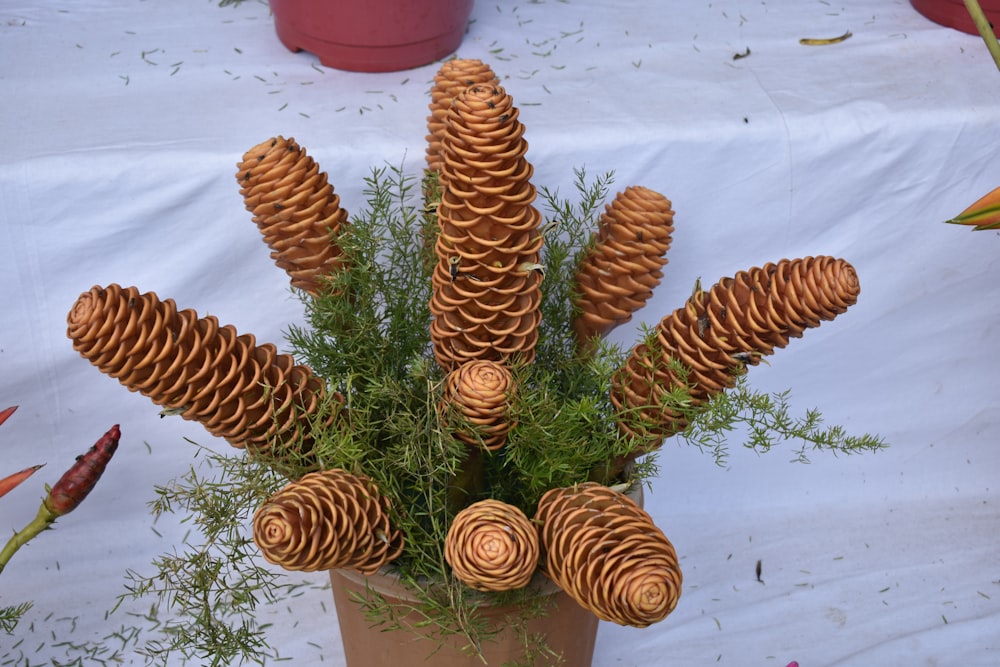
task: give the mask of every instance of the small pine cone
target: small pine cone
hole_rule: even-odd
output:
[[[537,567],[539,556],[538,534],[534,525],[518,508],[496,500],[488,499],[470,505],[457,514],[445,539],[445,557],[457,578],[470,587],[483,591],[505,591],[523,588],[529,583]]]
[[[138,391],[158,405],[179,412],[183,418],[200,422],[210,433],[257,454],[268,451],[276,444],[301,442],[306,450],[295,454],[306,460],[311,448],[310,419],[324,399],[325,385],[307,367],[296,365],[292,356],[278,353],[272,344],[256,345],[253,334],[239,335],[231,324],[221,327],[214,316],[200,318],[192,309],[178,310],[173,299],[161,301],[154,292],[141,294],[136,287],[123,288],[114,283],[106,287],[95,286],[78,298],[69,314],[67,334],[72,341],[74,349],[104,373],[119,380],[129,391]]]
[[[431,334],[436,359],[446,372],[471,359],[503,361],[516,357],[526,363],[533,359],[540,319],[541,279],[540,250],[543,238],[538,230],[541,216],[532,204],[537,193],[529,181],[534,169],[525,158],[527,144],[523,138],[524,130],[510,96],[499,86],[481,85],[465,89],[453,102],[446,117],[441,166],[442,198],[438,208],[439,234],[434,248],[438,260],[432,275]]]
[[[404,542],[401,532],[390,527],[388,501],[369,478],[339,469],[332,469],[308,474],[277,492],[256,511],[253,520],[253,537],[265,559],[288,570],[315,571],[334,569],[354,569],[366,575],[374,574],[379,568],[397,557],[402,550]]]
[[[446,416],[451,409],[457,410],[467,430],[460,430],[455,434],[458,439],[470,445],[481,445],[486,449],[492,451],[498,450],[504,445],[511,426],[507,415],[510,398],[514,390],[514,382],[508,367],[485,359],[466,362],[447,375],[440,412]]]
[[[426,118],[428,127],[426,158],[428,169],[436,172],[440,171],[442,142],[445,131],[445,118],[453,101],[465,88],[479,84],[494,85],[499,81],[490,67],[477,59],[453,59],[444,63],[435,75],[431,92],[430,115]]]
[[[548,567],[549,559],[560,560],[559,554],[554,552],[559,549],[562,527],[568,521],[574,521],[573,516],[578,515],[580,519],[598,517],[626,517],[629,521],[648,516],[637,503],[626,495],[596,482],[585,482],[574,486],[550,489],[538,502],[534,519],[539,531],[542,548],[542,569],[548,576],[555,578],[555,572]]]
[[[340,199],[317,164],[294,139],[278,136],[259,144],[248,151],[238,165],[237,177],[246,206],[271,250],[271,256],[277,265],[289,274],[293,286],[315,296],[321,291],[325,279],[342,267],[344,258],[335,238],[347,222],[347,211],[339,207]]]
[[[625,495],[596,483],[585,483],[572,487],[554,489],[545,494],[539,502],[534,520],[539,529],[543,571],[570,596],[601,619],[635,627],[644,627],[662,620],[674,610],[682,590],[682,575],[673,546],[647,513]]]
[[[644,450],[657,447],[662,439],[686,428],[689,419],[670,408],[668,396],[672,389],[686,386],[695,407],[736,383],[737,376],[794,337],[801,337],[805,330],[846,311],[857,299],[861,289],[854,268],[845,260],[819,256],[768,264],[739,273],[734,278],[724,278],[707,292],[696,291],[684,306],[664,318],[657,326],[655,346],[638,345],[613,379],[611,399],[620,414],[628,412],[631,416],[618,419],[621,430],[645,441]],[[685,370],[682,374],[669,367],[671,357]]]
[[[582,259],[575,275],[575,304],[579,310],[574,325],[579,346],[586,349],[594,336],[604,336],[613,328],[630,320],[633,313],[645,304],[662,277],[661,269],[667,262],[665,256],[671,244],[674,212],[668,199],[659,193],[641,186],[632,186],[617,195],[600,218],[594,240]]]

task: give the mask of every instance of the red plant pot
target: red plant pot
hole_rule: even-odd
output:
[[[911,3],[916,10],[934,22],[972,34],[979,34],[971,18],[963,0],[911,0]],[[1000,24],[1000,0],[979,0],[980,5],[988,19],[994,27],[994,33]]]
[[[269,0],[280,42],[293,52],[305,50],[318,56],[322,64],[339,69],[366,72],[382,72],[409,69],[433,62],[455,51],[462,41],[474,0]]]

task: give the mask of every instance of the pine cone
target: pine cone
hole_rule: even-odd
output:
[[[570,596],[601,619],[635,627],[644,627],[664,619],[676,607],[682,588],[682,576],[672,544],[653,522],[650,516],[625,495],[595,483],[586,483],[571,487],[554,489],[546,493],[539,502],[534,519],[540,534],[543,571]]]
[[[339,207],[340,199],[317,164],[294,139],[278,136],[255,146],[244,155],[236,174],[246,206],[271,250],[271,256],[277,265],[289,274],[293,286],[315,296],[320,292],[326,279],[343,265],[344,258],[335,238],[347,222],[347,211]]]
[[[532,361],[538,334],[541,272],[539,261],[542,238],[538,230],[541,215],[532,205],[537,193],[529,180],[534,170],[524,157],[528,145],[522,137],[524,130],[510,96],[500,87],[485,85],[468,88],[455,99],[447,115],[441,169],[444,188],[438,210],[440,232],[434,249],[438,259],[432,276],[433,292],[430,308],[434,317],[431,328],[435,357],[446,372],[471,359],[507,360],[516,357],[526,363]]]
[[[672,389],[686,385],[695,408],[717,393],[733,386],[737,376],[794,337],[801,337],[805,329],[818,326],[824,320],[830,320],[856,302],[861,289],[854,268],[845,260],[820,256],[772,263],[723,279],[707,292],[696,291],[684,306],[664,318],[657,326],[656,346],[637,345],[613,379],[611,399],[619,413],[629,412],[632,417],[618,419],[621,430],[646,441],[646,449],[657,447],[662,439],[686,428],[689,419],[670,408],[667,396]],[[671,357],[685,369],[686,379],[668,367]]]
[[[539,546],[536,528],[518,508],[496,500],[488,499],[470,505],[457,514],[445,539],[445,557],[457,578],[470,587],[483,591],[505,591],[523,588],[529,583],[538,564]]]
[[[267,500],[255,513],[253,520],[254,539],[265,559],[288,570],[315,571],[334,569],[354,569],[366,575],[374,574],[379,568],[397,557],[403,549],[403,535],[390,527],[388,501],[369,478],[337,469],[309,473],[297,481],[290,483]]]
[[[426,159],[429,170],[439,172],[441,164],[442,139],[445,133],[445,119],[453,101],[464,89],[478,84],[493,85],[498,84],[498,79],[489,66],[477,59],[452,59],[443,64],[434,77],[434,83],[431,89],[431,102],[429,106],[430,114],[427,119],[428,134],[426,138],[428,145],[426,151]]]
[[[605,335],[613,328],[630,320],[633,313],[645,304],[662,277],[661,267],[667,263],[665,256],[672,239],[674,213],[669,200],[659,193],[641,186],[632,186],[617,195],[600,219],[593,243],[582,259],[575,277],[575,304],[579,310],[574,323],[578,344],[587,349],[592,337]]]
[[[498,450],[505,444],[510,425],[507,414],[510,397],[514,390],[514,383],[510,371],[501,364],[486,360],[466,362],[447,375],[440,413],[447,415],[449,409],[457,409],[469,430],[461,430],[455,434],[458,439],[470,445],[481,445],[486,449],[492,451]]]
[[[183,418],[200,422],[210,433],[257,454],[269,452],[273,446],[302,441],[305,450],[294,455],[307,460],[311,449],[310,418],[324,400],[324,384],[307,367],[296,365],[291,355],[279,354],[273,344],[256,345],[253,334],[238,335],[233,325],[220,326],[215,316],[201,318],[191,309],[178,311],[172,299],[161,301],[154,292],[140,294],[137,288],[112,284],[105,288],[95,286],[78,298],[68,316],[68,337],[73,340],[73,348],[104,373],[119,380],[129,391],[138,391],[160,406],[178,411]],[[293,453],[275,451],[275,455],[285,456]]]

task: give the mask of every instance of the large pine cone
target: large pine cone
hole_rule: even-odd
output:
[[[438,210],[440,232],[434,249],[438,259],[432,276],[433,292],[430,309],[434,317],[430,328],[436,358],[446,372],[471,359],[532,361],[538,334],[541,272],[538,258],[542,240],[538,228],[541,216],[532,204],[537,193],[529,181],[534,170],[524,156],[528,147],[511,97],[499,86],[482,85],[468,88],[455,99],[446,118],[447,127],[443,142],[441,173],[444,188]]]
[[[253,520],[253,537],[265,559],[288,570],[315,571],[334,569],[354,569],[366,575],[374,574],[380,567],[396,558],[405,546],[402,534],[390,526],[388,501],[369,478],[337,469],[308,474],[277,492],[256,511]]]
[[[159,405],[178,412],[183,418],[200,422],[210,433],[259,455],[277,446],[274,456],[298,458],[307,466],[311,447],[310,418],[324,401],[325,385],[307,366],[297,365],[291,355],[279,354],[273,344],[256,345],[253,334],[238,335],[233,325],[221,326],[213,315],[201,318],[191,309],[178,311],[173,299],[161,301],[154,292],[140,294],[137,288],[112,284],[107,287],[96,286],[79,297],[69,313],[67,334],[76,350],[102,372],[117,379],[129,390],[140,392]],[[283,444],[301,442],[306,450],[293,453],[285,450]]]
[[[600,218],[594,240],[582,259],[575,275],[575,304],[578,308],[574,326],[579,346],[586,348],[593,336],[604,336],[613,328],[630,320],[633,313],[643,306],[662,277],[662,268],[667,262],[665,256],[671,244],[674,212],[668,199],[659,193],[641,186],[632,186],[617,195]]]
[[[271,257],[291,278],[291,285],[315,296],[320,292],[326,279],[343,265],[343,255],[335,239],[347,221],[347,211],[340,207],[340,199],[317,164],[294,139],[277,136],[250,149],[238,165],[237,177],[246,206],[271,250]]]
[[[430,92],[431,100],[429,106],[430,114],[427,118],[428,133],[427,138],[426,160],[428,169],[435,172],[440,172],[442,143],[446,125],[445,119],[454,99],[466,88],[479,84],[494,85],[498,83],[498,79],[490,67],[477,59],[453,59],[444,63],[435,75],[433,85]]]
[[[545,573],[570,596],[601,619],[635,627],[644,627],[662,620],[674,610],[681,594],[682,576],[673,546],[647,513],[625,495],[597,483],[585,483],[572,487],[552,489],[540,499],[534,519],[539,531],[542,550],[541,564]]]
[[[510,425],[507,408],[515,385],[507,366],[486,360],[466,362],[447,375],[441,409],[442,414],[447,415],[449,410],[457,410],[467,428],[456,432],[456,437],[465,443],[477,446],[481,443],[484,448],[494,452],[505,444]]]
[[[538,534],[536,528],[520,509],[497,500],[487,499],[470,505],[457,514],[445,539],[445,557],[457,578],[470,587],[484,591],[503,591],[523,588],[529,583],[538,564],[539,554]]]
[[[666,437],[687,428],[688,419],[670,407],[668,395],[674,388],[686,386],[694,407],[735,384],[737,376],[794,337],[801,337],[805,330],[846,311],[857,299],[861,288],[854,268],[845,260],[819,256],[771,263],[739,273],[734,278],[724,278],[707,292],[696,291],[685,305],[664,318],[657,326],[655,346],[638,345],[613,379],[611,399],[620,413],[619,422],[622,431],[645,441],[644,448],[655,448]],[[669,367],[672,357],[685,371],[679,374]]]

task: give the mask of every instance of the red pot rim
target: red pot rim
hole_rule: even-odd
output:
[[[964,0],[911,0],[912,6],[920,13],[936,23],[971,34],[979,34],[963,1]],[[979,0],[980,5],[989,21],[993,24],[995,33],[1000,24],[1000,0]]]

